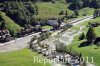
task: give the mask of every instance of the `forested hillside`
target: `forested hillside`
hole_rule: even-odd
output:
[[[3,12],[0,12],[0,16],[1,26],[0,26],[2,30],[4,27],[7,27],[7,29],[14,33],[18,32],[17,31],[17,30],[21,30],[21,27],[17,24],[11,19]]]

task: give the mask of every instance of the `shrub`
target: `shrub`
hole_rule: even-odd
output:
[[[60,44],[56,44],[56,51],[59,52],[66,52],[66,46],[62,43],[58,43]]]
[[[79,38],[79,40],[81,40],[85,39],[85,36],[83,32]]]
[[[59,15],[64,15],[64,11],[60,11]]]

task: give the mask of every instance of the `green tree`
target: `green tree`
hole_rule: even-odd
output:
[[[96,8],[100,8],[100,0],[92,0],[91,5],[90,3],[90,7]]]
[[[2,30],[3,29],[7,26],[6,25],[4,21],[1,21],[0,29]]]
[[[85,36],[83,32],[82,34],[79,38],[79,40],[81,40],[85,39]]]
[[[89,28],[86,35],[87,41],[92,42],[96,39],[96,34],[93,27],[89,26],[91,27]]]
[[[82,8],[82,2],[79,0],[74,0],[70,6],[68,7],[72,10],[78,10]]]
[[[99,41],[96,45],[99,49],[100,46],[100,43]]]
[[[68,17],[68,11],[66,10],[65,16]]]
[[[93,0],[83,0],[83,7],[89,7],[92,1]]]
[[[37,5],[35,4],[34,3],[35,13],[37,16],[39,12],[38,13],[39,10]]]
[[[99,17],[100,15],[100,9],[95,9],[94,12],[93,16],[94,14],[94,18]]]
[[[62,42],[61,44],[60,42],[56,44],[56,51],[61,52],[66,52],[66,47]]]
[[[35,14],[36,13],[35,6],[34,8],[32,3],[30,3],[28,7],[28,11],[29,9],[30,13]]]
[[[76,17],[80,15],[79,14],[78,10],[75,10],[74,13]]]
[[[59,13],[59,15],[64,15],[64,11],[62,9]]]

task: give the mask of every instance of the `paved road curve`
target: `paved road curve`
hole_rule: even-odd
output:
[[[0,52],[8,52],[9,51],[22,49],[26,47],[27,47],[28,44],[27,44],[31,39],[34,35],[38,35],[40,33],[36,33],[25,37],[18,38],[9,42],[0,44]]]

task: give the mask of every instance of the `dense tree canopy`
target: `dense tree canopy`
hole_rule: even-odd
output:
[[[16,2],[5,2],[0,6],[4,8],[3,11],[7,13],[8,16],[12,19],[18,24],[21,26],[24,26],[26,24],[34,24],[31,22],[36,20],[33,20],[32,16],[33,16],[38,14],[38,9],[36,5],[31,3],[30,1],[30,3]],[[16,16],[16,17],[15,18],[15,16]]]
[[[93,0],[83,0],[83,7],[86,7],[90,6],[90,5],[92,1]]]
[[[69,5],[69,9],[74,10],[78,10],[82,8],[82,2],[79,0],[74,0],[70,6]]]
[[[100,9],[95,9],[94,12],[93,16],[94,14],[94,18],[99,17],[100,15]]]
[[[96,8],[94,9],[100,8],[100,0],[72,0],[74,1],[71,0],[71,2],[73,3],[69,6],[69,9],[74,10],[78,9],[76,10],[78,10],[85,7]],[[69,1],[70,1],[70,0],[67,0]]]
[[[100,0],[92,0],[91,5],[90,3],[90,7],[96,8],[100,8]]]

